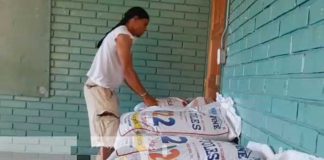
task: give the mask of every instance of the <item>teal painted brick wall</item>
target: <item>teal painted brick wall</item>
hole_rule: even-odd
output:
[[[233,97],[235,101],[235,105],[243,119],[243,126],[242,143],[245,144],[250,140],[270,144],[275,151],[282,149],[295,149],[320,156],[324,156],[324,125],[321,118],[324,113],[324,68],[323,64],[324,52],[324,45],[323,41],[324,37],[324,20],[323,16],[324,2],[320,0],[231,0],[230,4],[229,31],[227,35],[227,52],[228,56],[227,61],[223,68],[222,83],[222,93]]]
[[[95,45],[99,39],[122,18],[122,13],[132,6],[136,5],[141,6],[149,12],[151,19],[148,32],[137,41],[133,49],[134,53],[134,64],[144,85],[154,97],[167,97],[171,96],[182,97],[188,97],[203,96],[203,83],[206,65],[207,44],[209,28],[210,0],[101,0],[52,0],[51,29],[51,51],[50,98],[23,97],[7,95],[0,95],[0,136],[74,136],[78,137],[78,147],[74,152],[81,154],[87,154],[91,152],[86,148],[90,145],[87,113],[83,93],[83,84],[86,80],[86,73],[96,52]],[[140,101],[139,97],[126,87],[122,87],[119,91],[122,112],[132,111],[133,107]]]

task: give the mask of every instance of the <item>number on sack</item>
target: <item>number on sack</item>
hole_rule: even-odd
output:
[[[159,126],[159,123],[161,123],[167,126],[171,126],[175,124],[175,119],[171,118],[168,118],[169,121],[166,121],[157,117],[153,117],[154,126]]]
[[[171,149],[173,150],[170,150],[170,154],[164,156],[163,154],[157,153],[150,153],[149,156],[151,160],[175,160],[180,154],[179,150],[175,149]]]
[[[180,140],[176,140],[169,138],[171,137],[164,136],[162,138],[161,136],[162,142],[163,143],[175,143],[182,144],[180,143],[185,143],[189,140],[185,137],[179,137]]]

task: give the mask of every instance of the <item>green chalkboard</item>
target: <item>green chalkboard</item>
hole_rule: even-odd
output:
[[[49,66],[50,44],[50,16],[51,0],[0,0],[0,94],[28,96],[48,96],[49,88]]]

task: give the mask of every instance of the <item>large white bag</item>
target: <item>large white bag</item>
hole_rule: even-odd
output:
[[[113,154],[109,158],[109,160],[148,160],[146,159],[155,160],[175,160],[173,159],[182,160],[266,160],[263,156],[257,152],[252,151],[246,148],[241,147],[231,143],[197,138],[189,137],[165,136],[158,137],[137,135],[133,137],[129,137],[124,140],[128,141],[124,143],[124,146],[117,147]]]
[[[132,112],[121,115],[118,137],[119,136],[135,135],[136,132],[140,132],[152,135],[182,135],[202,137],[218,140],[223,140],[230,141],[239,136],[241,131],[241,120],[239,116],[237,116],[233,107],[233,102],[216,102],[206,105],[194,108],[190,107],[180,108],[182,107],[164,106],[156,106],[147,108],[139,112]]]

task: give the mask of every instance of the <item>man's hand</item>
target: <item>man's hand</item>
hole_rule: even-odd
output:
[[[157,106],[158,105],[157,100],[153,97],[151,95],[147,94],[147,95],[143,97],[143,100],[146,106],[150,107],[151,106]]]

